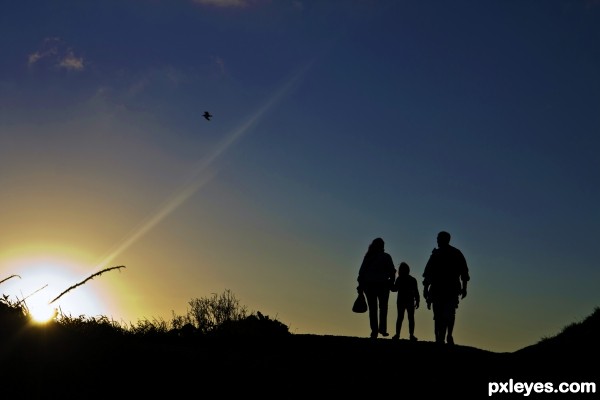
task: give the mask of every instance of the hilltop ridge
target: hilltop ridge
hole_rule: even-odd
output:
[[[225,395],[247,395],[256,392],[264,397],[303,398],[321,396],[370,396],[375,384],[379,395],[396,396],[401,387],[412,388],[425,398],[443,395],[471,396],[475,398],[487,397],[490,384],[494,382],[598,382],[597,370],[589,363],[600,355],[598,346],[600,309],[596,310],[582,322],[570,324],[555,336],[543,339],[538,343],[511,353],[499,353],[458,344],[452,346],[425,341],[377,339],[327,335],[291,334],[266,337],[255,336],[192,336],[155,335],[145,337],[125,336],[82,330],[76,332],[55,327],[24,327],[16,332],[8,332],[4,323],[0,345],[0,362],[3,379],[3,392],[6,396],[12,391],[27,398],[46,398],[56,395],[64,399],[70,398],[106,398],[118,393],[122,396],[150,396],[163,395],[170,398],[189,394],[191,386],[203,393],[210,388],[218,388]],[[552,398],[551,394],[543,393],[544,399]],[[560,394],[560,399],[568,399],[568,395]]]

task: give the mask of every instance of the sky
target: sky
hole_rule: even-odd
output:
[[[369,337],[368,315],[352,313],[360,264],[370,242],[380,236],[396,265],[406,261],[419,282],[440,230],[451,232],[451,243],[465,254],[471,277],[467,296],[458,306],[454,336],[456,343],[498,352],[512,352],[560,332],[566,325],[583,320],[600,305],[598,247],[600,236],[600,1],[588,0],[399,1],[395,0],[198,0],[0,1],[0,281],[0,291],[9,301],[50,302],[67,288],[104,269],[119,266],[66,293],[54,303],[65,315],[109,318],[127,324],[145,320],[158,321],[188,313],[190,300],[231,292],[250,313],[258,311],[287,325],[292,333]],[[423,304],[416,312],[416,337],[434,341],[432,314]],[[388,330],[393,333],[397,314],[394,292],[389,301]],[[408,338],[406,319],[400,335]]]

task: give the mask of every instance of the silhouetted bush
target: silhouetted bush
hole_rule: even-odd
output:
[[[264,336],[271,337],[289,334],[289,328],[280,321],[268,317],[259,312],[255,313],[249,313],[232,292],[227,288],[222,294],[213,294],[209,297],[196,298],[189,301],[190,308],[185,316],[173,315],[171,322],[171,333],[183,337],[188,337],[198,335],[223,336]]]
[[[230,290],[225,290],[222,294],[189,300],[190,310],[184,315],[173,314],[169,322],[159,319],[142,319],[128,325],[112,320],[105,316],[93,317],[82,315],[75,317],[58,312],[53,320],[43,325],[38,325],[45,331],[65,334],[72,338],[79,337],[91,339],[112,338],[124,336],[139,338],[182,337],[209,336],[230,336],[269,337],[289,335],[288,326],[259,312],[250,314]],[[31,324],[32,319],[24,301],[11,302],[6,294],[0,300],[0,333],[12,334]]]
[[[94,317],[89,317],[82,315],[75,317],[61,314],[59,317],[47,324],[58,327],[62,332],[67,331],[72,334],[76,334],[87,337],[91,339],[99,339],[111,337],[115,337],[127,335],[133,333],[125,328],[119,323],[104,316]]]
[[[23,305],[23,303],[15,302],[10,301],[7,295],[3,295],[0,299],[0,332],[4,333],[17,331],[27,324],[30,319],[28,316],[27,309]]]
[[[236,336],[259,337],[278,337],[285,336],[290,334],[288,326],[275,319],[271,319],[259,312],[257,312],[242,319],[226,321],[217,327],[216,328],[213,333],[218,336]]]
[[[226,289],[221,295],[214,294],[210,297],[205,297],[193,299],[189,301],[190,310],[188,312],[186,322],[192,324],[200,334],[208,334],[224,324],[242,320],[246,318],[248,313],[246,307],[240,305],[240,302],[230,290]]]

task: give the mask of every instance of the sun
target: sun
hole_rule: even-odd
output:
[[[13,303],[21,304],[31,318],[32,322],[39,324],[44,324],[54,319],[60,314],[76,317],[83,316],[93,316],[101,308],[93,286],[78,288],[52,302],[59,295],[82,279],[79,271],[82,267],[66,258],[49,257],[29,257],[11,260],[9,263],[11,274],[16,276],[0,284],[0,293],[9,296]],[[0,270],[7,271],[8,267],[4,267]],[[4,277],[0,275],[0,281]]]
[[[44,324],[49,322],[53,320],[58,314],[58,309],[49,304],[45,301],[34,301],[27,305],[27,309],[31,318],[34,323],[40,324]]]

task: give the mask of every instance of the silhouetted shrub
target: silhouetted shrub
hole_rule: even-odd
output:
[[[277,320],[264,316],[261,312],[257,312],[242,319],[236,320],[230,320],[225,322],[214,329],[213,333],[218,336],[236,336],[259,337],[278,337],[285,336],[290,334],[288,326]]]
[[[192,323],[200,334],[207,334],[226,323],[243,320],[247,315],[247,311],[246,307],[240,305],[240,302],[230,290],[226,289],[221,295],[214,294],[210,297],[205,297],[193,299],[188,302],[190,309],[187,314],[188,316],[187,320]]]
[[[143,319],[129,325],[112,320],[105,316],[93,317],[82,315],[75,317],[58,312],[53,320],[39,326],[45,332],[54,332],[70,338],[104,339],[121,337],[150,338],[170,337],[223,336],[278,337],[290,334],[288,326],[259,312],[249,314],[247,310],[229,289],[219,295],[215,294],[209,297],[197,298],[189,301],[190,309],[185,315],[173,315],[169,322],[159,319]],[[6,294],[0,300],[0,334],[11,335],[30,324],[32,320],[24,301],[11,302]]]
[[[171,334],[182,337],[188,337],[197,335],[224,336],[264,336],[268,337],[289,335],[289,327],[277,320],[268,317],[259,312],[249,314],[246,307],[241,306],[240,302],[230,290],[226,289],[221,295],[214,294],[210,297],[192,299],[189,303],[190,308],[185,316],[173,315]]]
[[[27,308],[23,306],[23,303],[10,301],[7,295],[3,295],[0,299],[0,330],[3,332],[14,332],[19,330],[27,324],[30,319],[28,316]]]
[[[83,315],[76,317],[63,314],[59,314],[54,320],[42,325],[47,328],[52,328],[56,331],[73,338],[77,337],[81,338],[85,338],[89,340],[100,340],[125,336],[132,334],[127,329],[117,322],[105,316],[91,317]]]

